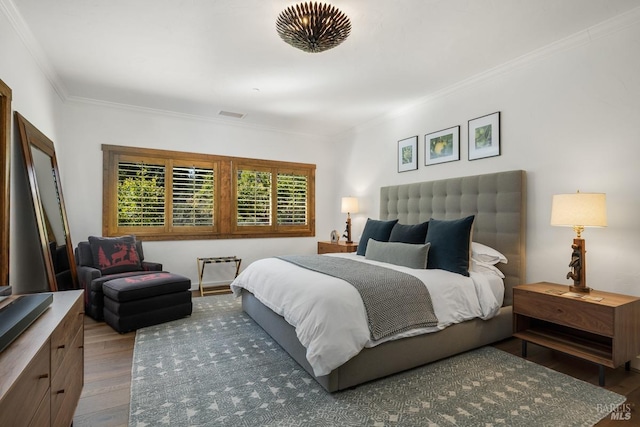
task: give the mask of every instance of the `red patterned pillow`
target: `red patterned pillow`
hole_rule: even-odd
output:
[[[141,262],[136,247],[136,243],[135,236],[125,236],[113,238],[109,238],[90,236],[88,240],[92,251],[94,266],[100,270],[103,275],[120,273],[141,270]]]

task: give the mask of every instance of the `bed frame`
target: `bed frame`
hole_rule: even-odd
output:
[[[525,281],[526,176],[524,171],[512,171],[410,184],[382,187],[380,195],[380,220],[398,219],[402,224],[415,224],[431,219],[458,219],[472,214],[476,215],[472,240],[495,248],[507,256],[509,263],[497,265],[505,275],[505,294],[503,306],[498,315],[487,321],[476,319],[451,326],[439,332],[387,342],[372,348],[366,348],[353,358],[326,376],[316,377],[305,356],[307,351],[298,340],[294,328],[281,317],[260,303],[250,292],[243,290],[242,297],[243,310],[251,317],[329,392],[347,389],[363,383],[499,341],[512,335],[512,288]]]

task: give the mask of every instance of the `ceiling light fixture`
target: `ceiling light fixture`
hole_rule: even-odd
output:
[[[335,47],[342,43],[350,35],[351,25],[349,18],[338,9],[330,5],[311,2],[288,7],[288,8],[281,12],[276,21],[276,29],[282,40],[294,47],[309,53],[315,53],[322,52]]]

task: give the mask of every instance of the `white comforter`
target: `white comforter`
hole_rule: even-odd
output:
[[[254,294],[256,298],[295,327],[298,339],[307,350],[306,356],[316,376],[326,375],[356,355],[365,347],[371,347],[388,340],[438,331],[452,324],[476,318],[488,319],[494,316],[501,306],[503,289],[489,276],[472,272],[470,278],[442,270],[413,269],[369,260],[354,254],[331,254],[325,256],[338,256],[390,268],[414,275],[425,283],[430,293],[436,315],[439,321],[436,327],[415,329],[380,341],[371,341],[363,302],[355,288],[343,280],[306,269],[276,258],[268,258],[254,262],[237,277],[230,286],[235,296],[240,296],[242,287]]]

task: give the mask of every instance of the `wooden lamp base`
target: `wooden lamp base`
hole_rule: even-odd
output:
[[[571,292],[575,292],[588,293],[591,291],[591,288],[584,286],[576,286],[570,285],[569,287]]]
[[[573,243],[571,246],[572,250],[571,260],[569,264],[571,270],[566,277],[568,279],[573,279],[574,284],[570,286],[570,291],[574,292],[589,293],[591,289],[586,284],[586,255],[585,240],[581,238],[574,238]]]
[[[350,213],[348,213],[346,223],[346,225],[345,234],[342,236],[347,238],[346,243],[350,244],[354,242],[352,241],[351,236],[351,222]]]

